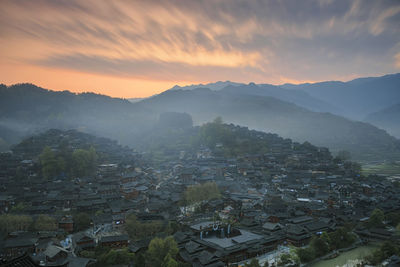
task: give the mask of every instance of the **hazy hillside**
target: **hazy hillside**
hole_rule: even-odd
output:
[[[136,146],[141,142],[142,138],[152,131],[158,131],[163,124],[159,123],[160,115],[166,112],[185,112],[192,116],[194,124],[199,124],[211,121],[218,116],[222,116],[225,121],[259,130],[278,134],[285,138],[289,138],[301,142],[308,141],[316,145],[329,147],[333,152],[343,149],[351,151],[354,156],[360,159],[373,159],[392,158],[398,156],[400,150],[399,141],[385,132],[367,123],[353,121],[328,113],[318,113],[278,99],[273,97],[254,94],[245,94],[229,92],[230,88],[218,91],[203,88],[192,90],[171,90],[135,103],[120,99],[90,93],[76,94],[69,92],[56,92],[43,89],[30,84],[21,84],[8,87],[0,86],[0,125],[4,131],[0,131],[0,138],[5,140],[11,136],[24,136],[51,128],[66,129],[76,129],[86,132],[115,139],[124,144]],[[171,121],[179,121],[183,118],[177,117],[164,117]],[[8,140],[15,143],[16,140]],[[186,118],[187,124],[190,120]]]
[[[244,95],[265,96],[269,96],[288,102],[293,103],[299,106],[312,110],[312,111],[323,112],[339,113],[340,111],[329,103],[323,101],[313,97],[303,91],[297,90],[295,91],[268,84],[261,84],[257,85],[253,83],[248,84],[250,85],[240,85],[234,86],[230,85],[222,89],[221,92],[233,94]]]
[[[389,133],[398,138],[400,138],[400,103],[398,103],[374,113],[369,114],[365,119],[365,121],[369,122],[382,128],[388,131]]]
[[[301,90],[316,98],[320,99],[338,108],[342,111],[342,114],[348,117],[361,120],[370,113],[376,112],[391,105],[398,104],[400,97],[400,73],[379,77],[361,78],[346,82],[341,82],[333,81],[310,84],[292,85],[281,85],[285,88]]]
[[[75,94],[67,91],[61,92],[50,91],[31,84],[19,84],[8,87],[2,85],[0,88],[0,126],[23,136],[39,132],[43,130],[52,128],[65,129],[76,129],[87,132],[116,139],[128,144],[133,135],[140,129],[141,131],[147,128],[158,119],[145,110],[138,110],[133,104],[126,100],[91,93]],[[0,131],[0,138],[7,133]],[[6,139],[14,144],[16,140]]]
[[[335,151],[343,149],[350,150],[356,157],[364,159],[376,158],[380,155],[393,156],[398,156],[400,145],[399,141],[382,130],[367,123],[352,121],[345,118],[327,113],[321,113],[313,112],[290,103],[282,101],[272,97],[235,94],[230,94],[223,91],[217,92],[207,89],[198,89],[190,91],[184,90],[167,91],[161,94],[145,100],[136,104],[142,107],[150,108],[157,112],[167,111],[186,112],[192,115],[195,124],[200,124],[209,121],[218,116],[222,116],[225,121],[263,131],[276,133],[300,142],[309,141],[318,146],[326,146]]]

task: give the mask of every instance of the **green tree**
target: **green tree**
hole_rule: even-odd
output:
[[[11,208],[10,212],[13,213],[19,213],[23,212],[26,208],[26,204],[22,202],[19,202],[19,203]]]
[[[99,262],[101,266],[112,266],[120,264],[128,264],[133,261],[135,257],[134,253],[129,252],[129,250],[125,248],[126,249],[118,250],[110,249],[107,253],[103,254],[99,257]]]
[[[57,230],[58,226],[56,221],[53,217],[46,215],[39,215],[34,224],[34,226],[35,230],[40,231],[52,231]]]
[[[329,244],[322,239],[322,238],[315,236],[314,235],[310,242],[310,247],[314,250],[315,256],[315,257],[319,257],[324,255],[328,253],[329,251]]]
[[[315,255],[313,249],[309,247],[305,248],[300,248],[296,250],[296,253],[302,263],[305,263],[311,261],[315,258]]]
[[[382,227],[384,226],[383,222],[385,217],[383,211],[377,208],[375,209],[374,209],[368,221],[367,225],[369,228]]]
[[[73,163],[72,172],[75,176],[80,177],[84,177],[90,175],[94,173],[96,169],[96,165],[98,157],[94,148],[95,147],[90,147],[90,149],[88,150],[80,149],[76,149],[72,154],[72,159]]]
[[[79,213],[73,216],[74,224],[75,231],[80,231],[88,228],[89,227],[90,227],[91,220],[90,216],[86,213]]]
[[[220,192],[216,183],[214,182],[207,182],[207,183],[196,185],[191,186],[186,189],[184,193],[184,198],[187,203],[191,204],[205,200],[208,200],[220,198],[221,196]]]
[[[66,166],[64,159],[61,157],[57,157],[56,155],[49,146],[46,146],[43,150],[41,154],[39,156],[39,160],[41,165],[41,169],[43,177],[48,180],[58,175],[62,172],[65,171],[65,164]]]
[[[135,266],[145,266],[146,264],[145,255],[144,257],[143,253],[139,253],[141,254],[136,254],[135,261]]]
[[[10,232],[17,231],[27,231],[31,226],[33,221],[31,217],[29,216],[24,215],[20,215],[2,214],[4,215],[0,215],[0,232],[6,234]]]
[[[142,239],[151,236],[155,235],[155,234],[163,231],[163,226],[162,222],[158,221],[154,221],[143,223],[137,220],[136,216],[132,214],[127,217],[127,218],[124,226],[130,238],[134,240]]]
[[[345,228],[342,227],[333,232],[329,233],[330,245],[331,246],[329,246],[331,250],[337,249],[344,248],[349,246],[355,242],[356,238],[351,232]]]
[[[152,239],[149,245],[146,255],[146,262],[155,267],[162,266],[163,262],[164,264],[164,259],[166,259],[167,255],[173,259],[175,258],[179,250],[178,249],[177,244],[173,237],[170,236],[164,239],[158,238],[156,238]]]
[[[321,240],[323,240],[327,245],[328,243],[328,247],[330,251],[332,249],[331,246],[332,242],[328,233],[327,232],[323,232],[321,236],[320,235]]]
[[[366,257],[366,259],[369,263],[374,265],[378,265],[383,261],[393,255],[397,255],[400,256],[400,247],[394,243],[390,241],[384,241],[386,242],[382,243],[380,247],[372,252],[369,256]]]
[[[170,254],[167,254],[163,261],[162,266],[163,267],[178,267],[179,265],[177,261],[173,258],[172,257]]]

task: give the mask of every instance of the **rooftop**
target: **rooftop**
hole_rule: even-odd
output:
[[[240,229],[241,235],[236,236],[231,238],[226,237],[224,238],[213,237],[203,238],[204,241],[210,242],[215,244],[223,248],[226,248],[240,244],[256,240],[259,240],[263,238],[263,236],[244,230]]]

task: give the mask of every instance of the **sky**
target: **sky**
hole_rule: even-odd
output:
[[[228,80],[245,83],[251,82],[276,84],[312,82],[331,80],[347,81],[357,77],[374,76],[400,72],[400,1],[352,0],[304,0],[300,1],[222,0],[160,0],[130,1],[86,0],[82,1],[66,0],[0,0],[0,83],[9,84],[29,82],[48,89],[81,92],[89,91],[124,98],[149,96],[163,91],[175,85],[184,85]]]

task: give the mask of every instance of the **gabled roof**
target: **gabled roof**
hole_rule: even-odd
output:
[[[203,247],[198,243],[192,241],[188,241],[190,242],[186,243],[185,248],[189,254],[192,254],[203,249]]]
[[[62,252],[69,253],[66,250],[60,247],[53,245],[49,245],[43,253],[46,256],[50,258],[52,258],[58,254],[58,253]]]
[[[273,231],[277,230],[282,229],[282,225],[278,223],[272,223],[266,222],[262,227],[267,230]]]
[[[103,237],[100,239],[100,243],[109,242],[127,241],[129,240],[129,237],[126,235],[116,235],[112,236],[107,236]]]
[[[198,255],[198,260],[199,260],[201,264],[205,265],[216,261],[220,258],[216,256],[215,253],[211,253],[205,250]]]
[[[36,244],[38,240],[38,238],[29,238],[21,237],[17,237],[15,238],[10,238],[5,241],[4,248],[24,247],[32,246]]]

